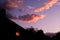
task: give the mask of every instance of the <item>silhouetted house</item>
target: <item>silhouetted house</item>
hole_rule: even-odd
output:
[[[10,40],[11,39],[15,39],[16,38],[15,34],[16,30],[20,30],[20,34],[22,34],[22,36],[25,31],[25,29],[15,23],[7,18],[6,15],[6,10],[4,9],[0,9],[0,37],[2,38],[4,38],[0,40],[6,39]]]

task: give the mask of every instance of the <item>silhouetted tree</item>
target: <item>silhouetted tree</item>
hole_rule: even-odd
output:
[[[37,30],[36,37],[35,35],[36,40],[50,40],[50,37],[46,36],[43,31],[44,30],[39,30],[38,32]]]
[[[60,32],[59,32],[55,34],[57,35],[53,37],[52,36],[52,40],[60,40]]]

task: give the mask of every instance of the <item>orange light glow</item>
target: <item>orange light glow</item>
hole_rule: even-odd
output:
[[[16,32],[16,36],[20,36],[20,33],[18,32]]]

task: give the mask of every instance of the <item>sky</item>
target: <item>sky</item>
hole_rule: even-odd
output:
[[[7,1],[1,0],[0,2],[0,6],[3,6],[2,4],[4,4],[4,7],[6,10],[6,16],[11,20],[17,24],[21,26],[26,29],[27,28],[31,28],[31,25],[34,29],[39,30],[41,29],[45,32],[53,32],[54,33],[60,31],[60,0],[5,0]]]

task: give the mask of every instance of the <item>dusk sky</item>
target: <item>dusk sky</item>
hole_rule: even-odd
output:
[[[6,4],[5,4],[5,8],[6,8],[6,14],[8,15],[6,16],[17,24],[23,27],[23,28],[30,28],[31,26],[33,26],[33,28],[35,28],[36,29],[37,28],[39,30],[39,29],[42,29],[44,32],[52,32],[54,33],[60,31],[60,0],[6,0],[6,1],[4,1],[4,0],[2,1],[2,0],[0,1],[0,6],[1,6],[1,4],[3,4],[5,2]],[[3,1],[4,1],[4,2]]]

